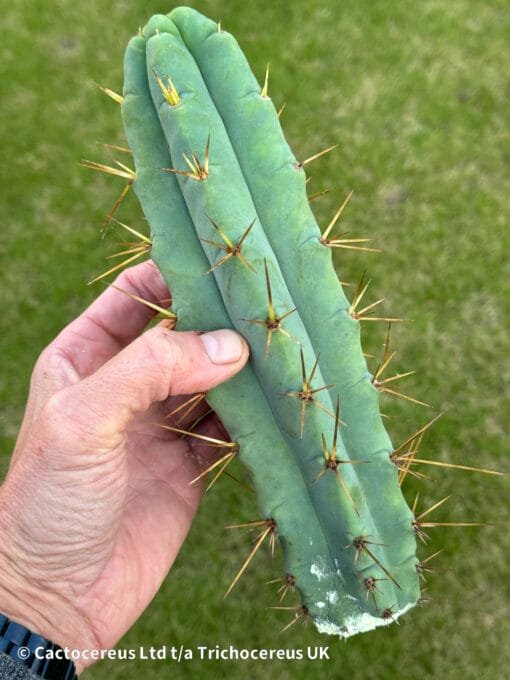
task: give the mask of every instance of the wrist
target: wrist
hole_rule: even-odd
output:
[[[37,517],[29,525],[29,530],[33,525],[33,535],[27,535],[27,523],[22,521],[24,512],[18,512],[17,503],[21,494],[12,494],[7,480],[1,488],[0,497],[0,533],[2,540],[0,547],[0,613],[59,646],[73,650],[96,649],[100,646],[91,626],[77,605],[71,580],[65,577],[65,570],[59,569],[62,559],[57,545],[45,544],[44,533],[37,529]],[[79,659],[75,663],[79,673],[86,664]]]
[[[47,680],[77,680],[77,672],[75,664],[64,649],[25,626],[0,613],[0,649],[6,658],[2,660],[2,677],[19,677],[20,664],[28,671]]]
[[[80,649],[83,645],[79,637],[80,632],[68,613],[63,613],[62,608],[56,606],[55,600],[35,592],[29,594],[28,589],[19,587],[13,590],[11,585],[5,583],[3,572],[0,578],[0,613],[9,619],[63,648]],[[81,669],[81,662],[75,662],[79,672]]]
[[[92,649],[98,648],[98,642],[90,632],[89,628],[73,607],[71,602],[54,591],[34,584],[17,574],[13,573],[12,564],[3,553],[0,557],[0,613],[59,646],[73,650]],[[86,665],[79,659],[74,661],[78,672]]]

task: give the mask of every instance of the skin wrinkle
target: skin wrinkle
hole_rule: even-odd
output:
[[[184,459],[178,466],[173,468],[169,475],[167,474],[156,479],[147,479],[145,491],[154,491],[158,485],[163,485],[165,493],[168,494],[168,499],[173,498],[183,501],[189,506],[189,499],[183,494],[177,494],[173,486],[173,484],[169,483],[168,476],[171,478],[177,476],[180,471],[189,467]],[[133,489],[128,486],[126,501],[126,507],[128,510],[130,506],[134,505],[136,501],[144,495],[144,490],[140,489]],[[183,487],[186,491],[189,487],[189,482],[186,482]],[[186,475],[190,482],[193,477],[192,475]]]
[[[94,424],[98,418],[102,417],[102,413],[91,392],[88,402],[80,393],[76,399],[73,393],[69,394],[70,387],[52,396],[45,406],[40,420],[41,438],[46,449],[63,452],[65,458],[65,451],[73,446],[75,441],[90,441],[89,450],[105,453],[119,449],[124,439],[124,433],[116,431],[114,422],[111,427],[112,431],[100,430]],[[72,423],[72,429],[68,430],[62,427],[62,423]]]
[[[103,641],[110,632],[111,609],[115,608],[120,616],[124,614],[122,603],[113,601],[107,596],[110,590],[108,580],[105,576],[108,565],[105,568],[96,581],[97,585],[103,585],[103,581],[106,581],[104,591],[104,598],[97,592],[92,592],[92,589],[80,594],[75,594],[75,604],[76,608],[82,615],[89,625],[97,630],[97,640],[95,648],[100,649],[106,646]],[[88,610],[94,610],[98,612],[98,617],[91,621]],[[124,556],[115,555],[116,560],[122,559],[127,563],[128,557]],[[102,629],[102,636],[98,631]],[[124,584],[122,584],[122,590],[124,590]]]
[[[80,372],[77,367],[74,360],[73,352],[66,346],[53,343],[46,348],[43,363],[43,379],[48,383],[56,386],[63,387],[74,384],[80,380]]]
[[[0,592],[4,592],[3,602],[9,601],[5,598],[5,593],[9,594],[23,611],[23,605],[30,614],[27,619],[21,618],[21,622],[25,621],[35,621],[38,625],[30,624],[36,630],[43,630],[47,627],[52,628],[57,624],[57,632],[59,620],[54,613],[60,609],[63,611],[72,612],[74,608],[73,600],[68,598],[62,593],[53,593],[53,597],[57,599],[58,605],[57,607],[53,601],[53,607],[48,607],[48,590],[37,586],[32,589],[29,581],[20,581],[29,586],[28,590],[20,588],[18,580],[15,587],[11,588],[6,583],[8,576],[8,571],[4,569],[2,572],[2,581],[0,584]],[[98,640],[94,636],[92,631],[85,630],[81,632],[87,644],[98,645]],[[41,622],[44,622],[45,626],[41,626]],[[88,638],[86,634],[91,634]],[[56,635],[59,637],[60,633]]]
[[[22,593],[17,589],[13,591],[3,583],[1,584],[0,590],[8,593],[12,597],[25,602],[30,609],[34,609],[38,617],[51,625],[52,622],[51,617],[48,617],[47,612],[48,611],[45,607],[43,601],[39,602],[35,596],[41,590],[36,588],[35,594],[32,594],[28,597],[24,598]],[[65,603],[68,605],[71,603],[67,602]],[[43,606],[39,607],[41,603]]]
[[[24,564],[26,573],[31,574],[33,568],[40,564],[44,570],[52,563],[52,558],[65,555],[70,563],[74,564],[72,555],[76,554],[80,568],[83,572],[83,555],[88,554],[87,570],[92,564],[94,551],[104,559],[108,552],[108,545],[111,541],[111,535],[106,534],[102,537],[96,532],[91,536],[86,536],[83,531],[78,537],[75,532],[76,524],[70,526],[68,531],[63,532],[67,542],[64,537],[59,540],[52,536],[44,535],[45,526],[43,522],[40,527],[30,525],[28,526],[21,524],[17,527],[18,540],[11,542],[12,549],[16,551],[17,558],[15,565],[20,567]],[[118,508],[117,511],[119,515],[124,508]],[[55,568],[62,567],[62,561]],[[69,533],[73,540],[69,540]],[[43,538],[37,540],[38,535]],[[60,550],[56,549],[60,545]]]
[[[146,342],[143,349],[147,356],[143,358],[151,365],[155,365],[157,373],[156,378],[163,374],[168,380],[168,388],[166,391],[164,383],[162,386],[162,394],[156,401],[164,401],[171,393],[171,385],[174,381],[176,366],[180,371],[184,360],[182,348],[168,342],[170,333],[168,330],[160,326],[157,328],[163,337],[157,339],[162,341],[165,345],[160,348],[168,354],[168,360],[162,361],[162,352],[158,351],[159,347],[153,346],[151,342]],[[171,365],[171,373],[167,376],[168,365]],[[153,400],[147,399],[151,404]]]

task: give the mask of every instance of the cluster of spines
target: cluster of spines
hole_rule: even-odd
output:
[[[337,440],[340,421],[338,400],[335,414],[313,396],[318,392],[334,386],[328,384],[314,389],[312,383],[319,357],[317,356],[311,371],[307,374],[302,347],[300,347],[300,364],[303,388],[282,394],[300,400],[300,436],[303,437],[307,406],[314,403],[334,419],[332,445],[328,447],[325,433],[321,435],[324,462],[313,482],[318,480],[329,470],[333,471],[355,512],[359,515],[355,502],[339,470],[342,463],[359,464],[367,461],[342,460],[337,454]],[[360,309],[362,299],[369,285],[363,276],[349,307],[349,315],[356,320],[379,320],[388,322],[388,330],[383,357],[372,377],[372,385],[381,392],[387,392],[420,404],[424,403],[394,390],[389,384],[412,373],[398,374],[389,378],[381,377],[394,355],[390,350],[390,323],[401,319],[371,315],[382,299]],[[381,545],[371,541],[369,535],[354,536],[345,548],[354,548],[353,566],[363,557],[368,557],[381,573],[366,576],[360,575],[361,589],[372,602],[383,620],[393,619],[393,607],[379,608],[376,598],[379,581],[391,581],[399,588],[399,584],[369,546]],[[410,469],[412,465],[428,464],[496,474],[492,471],[416,458],[421,439],[431,421],[390,454],[390,460],[398,469],[398,480],[400,485],[407,474],[421,475]],[[256,271],[243,252],[243,245],[255,223],[255,218],[236,241],[231,240],[220,226],[206,216],[221,242],[201,237],[202,241],[223,251],[224,255],[214,262],[206,273],[210,273],[237,257],[247,268]],[[273,334],[278,331],[294,342],[300,344],[298,340],[283,327],[281,322],[294,312],[295,307],[277,316],[272,294],[271,283],[266,260],[264,260],[265,287],[268,303],[268,316],[264,319],[243,319],[248,323],[266,327],[265,355],[270,353]],[[228,451],[221,458],[192,482],[196,481],[215,469],[214,482],[240,451],[239,443],[205,438],[193,431],[193,427],[183,430],[171,425],[164,425],[184,436],[202,437],[209,444]],[[189,157],[183,154],[187,169],[160,168],[165,171],[190,179],[204,181],[210,176],[209,158],[211,139],[209,134],[202,159],[192,151]],[[277,533],[277,521],[271,517],[231,527],[249,526],[261,528],[252,550],[225,594],[230,592],[267,536],[273,552]],[[330,238],[331,232],[340,217],[350,196],[344,201],[321,237],[319,242],[328,247],[351,248],[355,250],[377,250],[357,244],[368,242],[368,239],[352,239]],[[136,177],[135,173],[117,162],[119,169],[87,161],[88,167],[126,178],[128,183],[108,216],[111,220]],[[105,277],[135,259],[149,252],[151,243],[149,239],[127,227],[140,238],[139,244],[125,244],[128,248],[115,256],[129,255],[126,261],[93,280]],[[165,100],[171,108],[181,104],[181,98],[169,76],[161,77],[153,74]],[[417,536],[423,540],[425,527],[445,525],[423,521],[423,518],[443,503],[444,499],[417,516],[413,506],[412,527]],[[282,590],[282,600],[288,590],[300,587],[294,576],[287,573]],[[334,148],[329,148],[295,165],[297,169]],[[291,623],[307,615],[308,609],[302,604],[296,611],[296,617]],[[435,554],[421,562],[416,562],[416,571],[422,577],[425,565]],[[260,95],[268,99],[268,70]],[[199,398],[186,407],[192,410]],[[122,97],[118,96],[111,97],[121,103]],[[479,523],[461,523],[460,525],[471,525]],[[105,92],[111,96],[110,91],[105,88]]]

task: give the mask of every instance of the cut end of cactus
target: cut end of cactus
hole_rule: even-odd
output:
[[[321,633],[338,636],[345,639],[361,633],[372,631],[379,627],[386,626],[396,622],[399,618],[416,605],[414,603],[410,603],[403,608],[392,613],[392,616],[387,618],[375,617],[367,612],[347,618],[342,626],[340,626],[333,622],[325,618],[315,617],[313,620],[316,628]]]

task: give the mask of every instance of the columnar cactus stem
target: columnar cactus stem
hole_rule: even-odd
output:
[[[413,516],[400,491],[397,468],[390,458],[393,448],[379,416],[379,393],[367,368],[360,344],[360,321],[353,313],[334,272],[330,247],[323,241],[306,197],[304,164],[297,161],[285,141],[266,83],[261,90],[234,38],[190,8],[178,8],[168,16],[156,15],[130,43],[126,53],[122,117],[137,171],[133,185],[151,227],[151,254],[170,286],[179,329],[234,327],[248,339],[251,349],[251,364],[237,377],[207,394],[207,400],[219,414],[239,448],[237,454],[252,475],[265,532],[277,535],[284,549],[287,578],[300,593],[303,608],[321,631],[346,636],[392,622],[420,599]]]

